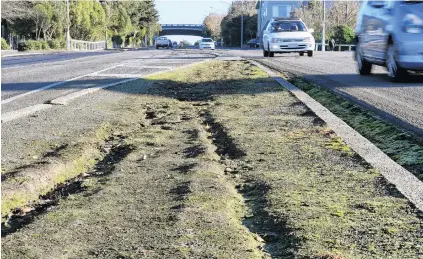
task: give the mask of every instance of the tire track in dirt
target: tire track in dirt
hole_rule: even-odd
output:
[[[116,137],[112,136],[99,148],[101,150],[103,159],[97,162],[93,170],[85,172],[58,185],[44,195],[40,195],[39,200],[28,204],[26,206],[17,208],[12,211],[1,225],[1,236],[4,237],[15,232],[34,221],[39,216],[49,211],[54,206],[58,204],[61,199],[66,199],[68,196],[88,191],[84,186],[84,182],[89,179],[98,178],[102,181],[108,181],[104,177],[112,173],[116,165],[130,153],[133,147],[124,143],[125,136],[120,135]],[[88,196],[94,194],[95,192],[85,193],[84,195]]]

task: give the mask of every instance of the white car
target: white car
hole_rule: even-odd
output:
[[[203,49],[210,49],[214,50],[215,48],[215,41],[214,43],[213,39],[209,38],[204,38],[200,40],[199,44],[199,48],[200,50]]]
[[[312,57],[315,49],[315,40],[312,35],[313,29],[308,29],[302,20],[298,18],[272,18],[266,26],[262,34],[262,39],[263,53],[264,57],[273,57],[275,53],[288,53],[295,52],[302,56],[306,53],[310,57]]]

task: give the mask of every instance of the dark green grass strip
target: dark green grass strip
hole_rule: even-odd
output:
[[[333,113],[342,119],[362,135],[368,139],[395,161],[411,172],[422,181],[423,179],[423,143],[414,136],[381,119],[375,114],[330,91],[309,82],[299,77],[288,80],[293,84],[298,87],[327,108]]]

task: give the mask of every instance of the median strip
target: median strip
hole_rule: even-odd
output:
[[[60,200],[56,205],[19,230],[2,238],[2,254],[8,258],[61,258],[70,255],[81,258],[94,257],[133,258],[317,258],[419,258],[423,253],[421,230],[421,213],[371,166],[367,163],[312,111],[259,68],[242,61],[211,61],[188,68],[152,76],[115,87],[130,88],[132,93],[115,104],[120,116],[130,118],[124,136],[123,145],[134,147],[125,157],[107,168],[97,167],[97,173],[110,172],[107,176],[84,181],[82,191]]]

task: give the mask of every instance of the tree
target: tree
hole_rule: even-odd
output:
[[[205,33],[206,35],[211,37],[216,40],[221,38],[221,23],[224,17],[223,15],[212,13],[214,14],[210,14],[204,19],[203,24],[203,25],[205,29]]]
[[[97,40],[104,39],[104,33],[106,21],[106,16],[105,11],[103,7],[99,2],[93,1],[75,1],[71,3],[70,13],[71,25],[70,30],[71,38],[82,40],[93,41]]]
[[[327,11],[326,14],[326,22],[325,27],[326,33],[325,37],[328,39],[333,36],[335,27],[342,25],[346,25],[350,27],[355,26],[358,12],[360,5],[360,1],[335,1],[331,2],[327,1],[326,4]],[[310,0],[307,5],[303,5],[301,0],[299,5],[301,7],[294,10],[294,15],[302,19],[309,28],[313,28],[315,31],[314,35],[315,35],[316,40],[320,40],[322,36],[321,34],[322,30],[323,10],[323,6],[322,1],[316,0]]]
[[[229,9],[229,13],[222,19],[221,26],[223,37],[225,44],[231,46],[235,46],[240,44],[241,18],[243,14],[244,26],[243,36],[246,42],[247,40],[256,36],[257,32],[257,11],[255,8],[255,2],[251,1],[245,1],[242,4],[241,1],[234,1]]]
[[[106,29],[110,36],[120,37],[121,41],[139,44],[146,37],[152,37],[158,33],[161,29],[158,23],[158,13],[155,7],[154,0],[133,1],[85,0],[70,0],[70,32],[71,38],[90,41],[103,40]],[[66,26],[66,4],[65,0],[59,1],[14,1],[2,0],[2,25],[6,25],[7,29],[14,33],[28,38],[50,40],[58,39],[63,40]]]
[[[336,43],[343,44],[353,44],[355,38],[355,34],[353,28],[347,25],[337,25],[333,30],[333,34],[332,38],[334,39]]]

